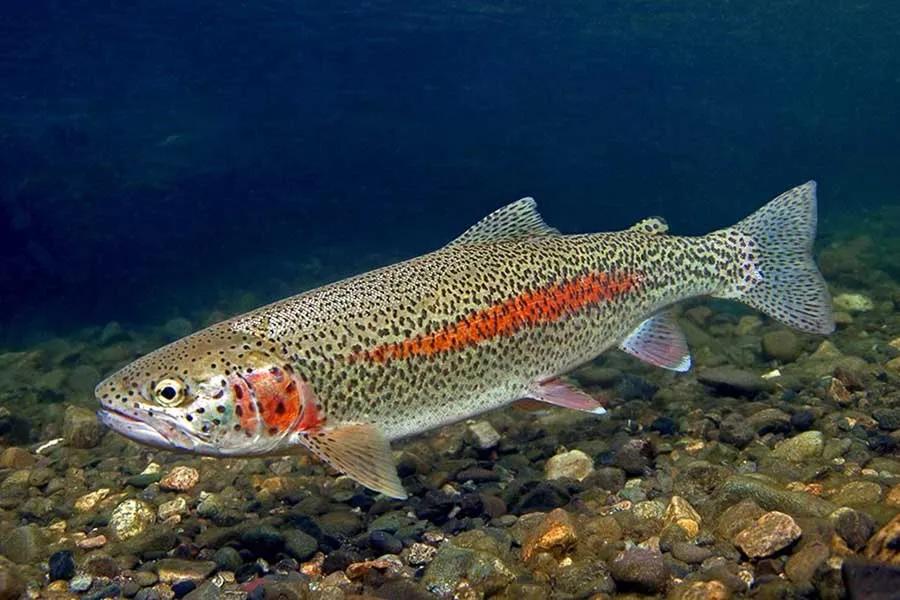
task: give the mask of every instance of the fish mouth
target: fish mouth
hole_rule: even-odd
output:
[[[181,449],[190,451],[195,449],[196,442],[171,424],[161,421],[148,422],[134,417],[110,407],[105,407],[97,410],[97,416],[103,424],[117,433],[140,443],[161,449]]]

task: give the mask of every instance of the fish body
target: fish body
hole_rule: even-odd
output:
[[[834,329],[827,289],[810,255],[816,220],[815,184],[811,181],[782,195],[737,225],[699,237],[670,236],[663,221],[650,218],[625,231],[565,236],[543,223],[530,197],[498,210],[437,251],[308,291],[212,326],[162,348],[125,367],[97,386],[101,419],[122,434],[153,445],[219,456],[287,454],[304,448],[370,488],[398,497],[405,496],[389,453],[389,441],[422,432],[527,398],[601,414],[599,402],[559,381],[558,377],[614,346],[661,367],[683,372],[690,367],[690,355],[677,324],[663,309],[679,301],[704,295],[741,300],[800,330],[825,334]]]

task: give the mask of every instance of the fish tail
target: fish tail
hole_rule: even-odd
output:
[[[823,334],[831,333],[835,328],[829,293],[825,282],[812,257],[812,250],[817,221],[816,182],[810,181],[782,194],[757,211],[723,232],[732,251],[736,251],[739,268],[731,277],[726,288],[716,296],[733,298],[763,312],[786,325],[805,332]]]

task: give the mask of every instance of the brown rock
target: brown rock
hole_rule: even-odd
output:
[[[802,532],[800,528],[791,516],[777,511],[772,511],[759,518],[754,524],[738,533],[734,539],[734,544],[738,547],[750,558],[757,558],[769,556],[785,548],[798,539]]]
[[[572,521],[567,512],[561,509],[555,509],[546,515],[533,531],[526,537],[522,547],[522,560],[527,561],[538,552],[563,551],[573,545],[577,539],[576,533]]]
[[[674,596],[678,600],[729,600],[731,597],[731,592],[724,584],[716,580],[704,581],[694,582],[677,592]]]
[[[796,552],[790,556],[785,566],[785,573],[791,581],[797,584],[801,584],[812,581],[813,577],[820,565],[824,564],[830,554],[829,546],[825,543],[820,541],[814,541],[806,544]]]
[[[765,511],[752,500],[744,500],[725,510],[718,519],[718,524],[716,530],[721,537],[728,540],[732,540],[737,533],[747,528],[758,519],[765,514]]]
[[[900,513],[874,534],[865,547],[864,554],[866,557],[898,565],[900,565]]]
[[[184,466],[176,466],[160,480],[159,484],[161,489],[165,490],[185,492],[193,488],[199,482],[199,473],[195,468]]]
[[[26,450],[16,447],[8,447],[0,455],[0,468],[21,469],[32,466],[37,460]]]

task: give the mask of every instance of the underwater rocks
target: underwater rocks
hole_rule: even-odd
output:
[[[409,499],[398,501],[374,494],[306,457],[213,460],[141,447],[98,429],[91,404],[78,405],[74,390],[95,376],[80,363],[106,373],[150,342],[139,334],[111,326],[100,348],[87,341],[59,344],[22,364],[62,386],[60,395],[73,403],[33,403],[44,411],[28,415],[31,431],[23,442],[0,437],[0,552],[23,563],[0,560],[0,600],[6,588],[50,598],[290,598],[606,598],[616,594],[653,594],[675,600],[756,597],[842,597],[866,583],[858,575],[878,564],[886,581],[898,564],[900,493],[900,378],[884,366],[900,356],[900,321],[877,308],[884,301],[873,294],[874,310],[858,313],[827,342],[790,331],[763,319],[745,319],[694,305],[684,320],[702,324],[697,371],[679,375],[653,370],[614,352],[575,373],[580,382],[610,391],[609,414],[600,418],[551,407],[535,412],[500,410],[393,446]]]
[[[185,492],[193,488],[198,482],[200,478],[199,472],[195,468],[184,466],[177,466],[160,479],[159,484],[161,490]]]
[[[739,532],[734,539],[734,544],[738,547],[750,558],[757,558],[769,556],[787,547],[799,538],[802,532],[800,528],[791,516],[777,511],[773,511],[765,514],[745,529]]]
[[[558,454],[548,459],[545,465],[545,477],[550,480],[566,478],[581,481],[590,475],[594,470],[593,460],[583,452],[579,450],[572,450],[570,451]]]
[[[113,510],[109,520],[109,526],[114,536],[122,542],[143,534],[156,520],[156,512],[148,503],[135,499],[130,499],[122,502]]]
[[[735,394],[752,397],[762,392],[773,389],[773,384],[751,372],[729,366],[702,369],[697,376],[697,380],[711,388],[714,392],[725,395]]]
[[[77,406],[69,406],[66,410],[63,425],[63,436],[67,444],[73,448],[88,449],[96,447],[99,443],[104,431],[94,412]]]
[[[762,336],[761,343],[763,352],[767,358],[784,363],[789,363],[794,361],[800,356],[802,349],[800,342],[796,334],[789,330],[785,329],[781,329],[772,332],[768,332]]]

